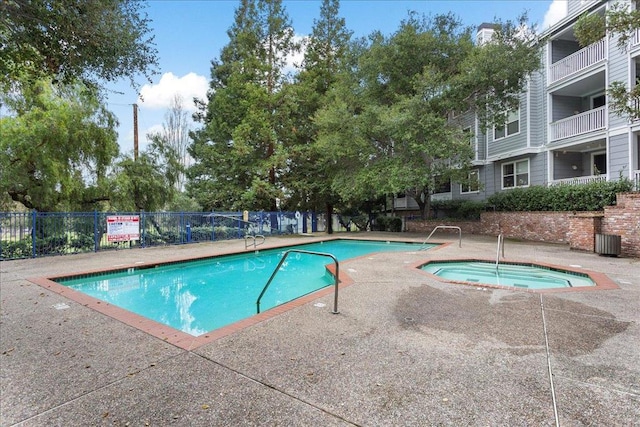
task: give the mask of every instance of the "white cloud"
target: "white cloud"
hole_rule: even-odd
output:
[[[567,12],[568,0],[553,0],[550,5],[544,17],[544,20],[542,26],[543,30],[548,28],[558,22],[566,16]]]
[[[164,130],[164,126],[161,124],[154,124],[146,129],[144,133],[145,137],[149,135],[158,134],[162,134]]]
[[[192,101],[195,98],[206,99],[206,95],[208,88],[208,81],[205,77],[192,72],[180,77],[169,72],[162,75],[159,83],[151,85],[146,84],[141,88],[139,102],[141,107],[155,109],[168,109],[175,94],[181,95],[184,101],[184,109],[188,111],[195,111],[195,106]]]
[[[298,71],[298,67],[302,64],[304,57],[306,48],[306,44],[308,40],[308,36],[294,35],[293,38],[294,43],[300,43],[301,49],[297,52],[293,54],[285,56],[286,63],[283,70],[284,74],[294,74]]]

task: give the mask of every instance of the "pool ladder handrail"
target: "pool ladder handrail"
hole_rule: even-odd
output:
[[[498,236],[497,250],[496,253],[496,262],[495,266],[497,271],[498,269],[500,256],[500,252],[502,252],[502,258],[504,258],[505,257],[504,252],[504,237],[502,232]]]
[[[266,237],[263,235],[257,234],[259,235],[245,235],[245,251],[251,245],[248,241],[252,239],[253,239],[253,246],[254,250],[257,246],[263,245],[266,241]],[[262,241],[258,243],[256,239],[261,237]]]
[[[339,314],[338,307],[339,270],[339,263],[337,259],[334,255],[328,253],[318,252],[296,249],[292,249],[286,251],[277,265],[256,301],[257,309],[257,313],[260,314],[260,302],[267,289],[270,285],[280,268],[282,266],[289,254],[294,253],[298,253],[321,256],[328,257],[332,259],[335,265],[334,284],[334,307],[332,313],[335,314]]]
[[[461,249],[461,242],[462,238],[461,233],[461,228],[457,226],[451,226],[439,225],[441,226],[436,226],[422,244],[423,247],[420,248],[420,250],[425,250],[424,246],[427,242],[432,236],[434,234],[436,230],[441,229],[456,229],[458,230],[459,238],[459,246]]]

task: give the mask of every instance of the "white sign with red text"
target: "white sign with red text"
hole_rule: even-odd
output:
[[[140,238],[140,217],[137,215],[132,215],[126,216],[107,216],[107,238],[108,242],[117,242],[139,240]]]

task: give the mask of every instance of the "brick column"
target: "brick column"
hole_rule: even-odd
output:
[[[594,252],[595,250],[595,234],[601,233],[602,223],[604,215],[602,212],[578,212],[569,217],[569,223],[568,240],[570,248],[573,249]]]

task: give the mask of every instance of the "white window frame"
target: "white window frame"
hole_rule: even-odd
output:
[[[493,140],[495,141],[499,140],[519,134],[521,126],[520,125],[521,120],[520,113],[520,108],[514,110],[510,110],[507,114],[505,122],[503,126],[499,127],[494,125],[493,130]],[[518,122],[518,130],[515,132],[509,134],[509,124],[513,123]],[[504,130],[504,136],[496,137],[496,132],[499,128]],[[510,118],[516,117],[517,115],[517,120],[510,120]]]
[[[530,176],[530,162],[528,158],[510,162],[502,163],[501,166],[501,189],[506,190],[516,188],[520,188],[529,187],[531,179]],[[517,165],[526,162],[527,172],[526,171],[527,179],[527,184],[518,184],[517,177],[523,174],[517,174],[518,170]],[[505,175],[505,167],[509,165],[513,165],[513,186],[505,186],[505,177],[510,175]]]
[[[472,187],[471,184],[460,184],[460,194],[470,194],[479,193],[479,186],[480,182],[479,169],[474,169],[469,172],[468,176],[468,180],[471,181],[472,177],[470,176],[475,175],[476,175],[477,184],[476,185],[477,188],[475,190],[471,190]],[[468,187],[468,191],[464,190],[465,186]]]

